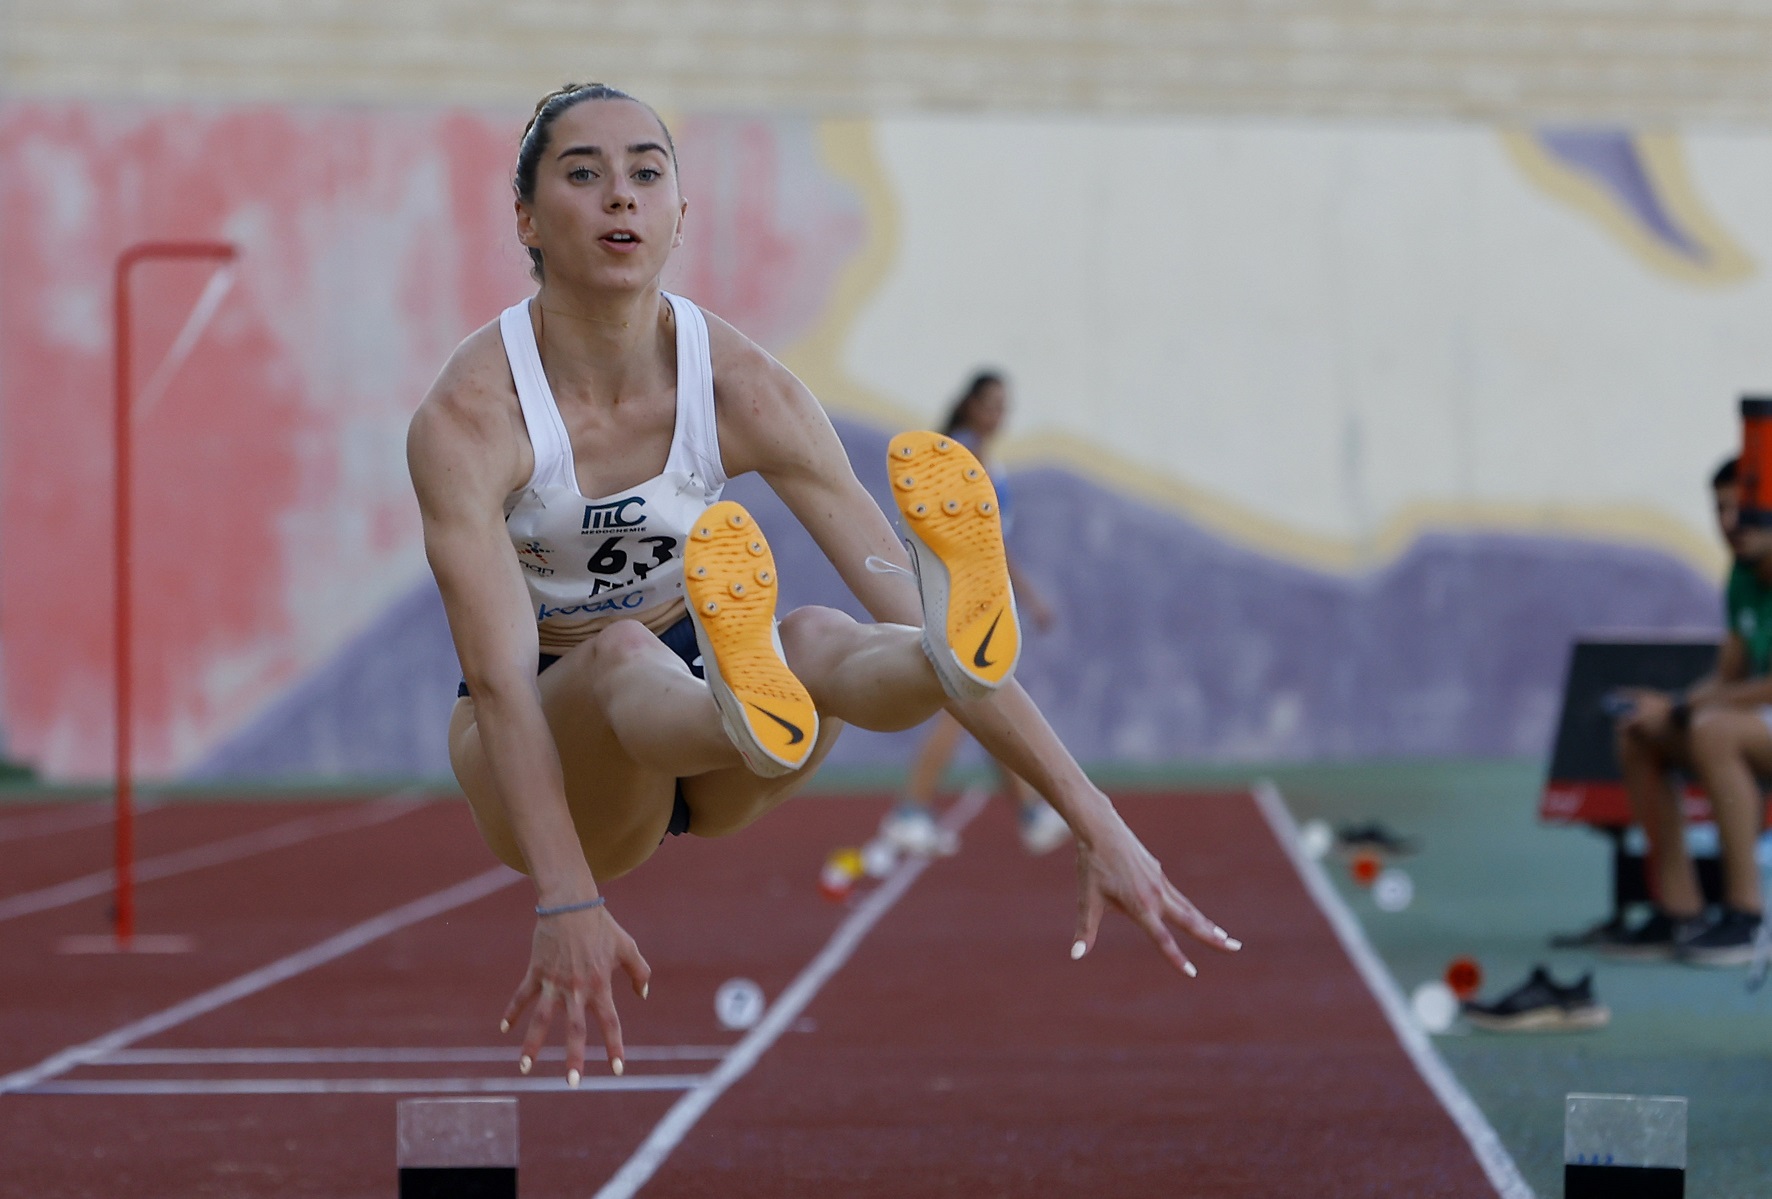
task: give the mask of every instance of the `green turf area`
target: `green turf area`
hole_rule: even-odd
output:
[[[1607,913],[1609,855],[1607,843],[1591,831],[1543,827],[1534,815],[1543,766],[1535,761],[1295,768],[1270,772],[1299,822],[1318,816],[1335,825],[1376,819],[1423,842],[1419,855],[1398,860],[1416,884],[1415,902],[1401,914],[1382,913],[1335,856],[1325,860],[1333,879],[1406,994],[1418,983],[1439,977],[1452,957],[1467,953],[1481,962],[1486,978],[1481,998],[1492,999],[1521,982],[1535,963],[1544,963],[1563,981],[1593,969],[1598,996],[1614,1013],[1609,1028],[1586,1034],[1493,1034],[1459,1028],[1433,1042],[1489,1118],[1541,1199],[1562,1195],[1562,1098],[1571,1091],[1679,1095],[1690,1099],[1688,1190],[1693,1199],[1772,1194],[1772,988],[1748,996],[1742,970],[1709,971],[1669,964],[1627,964],[1546,946],[1549,933],[1584,928]]]

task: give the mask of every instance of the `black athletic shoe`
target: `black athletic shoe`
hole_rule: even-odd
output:
[[[1624,928],[1611,937],[1592,946],[1597,952],[1615,959],[1638,961],[1671,960],[1675,955],[1675,946],[1679,937],[1691,935],[1704,927],[1703,918],[1679,919],[1656,907],[1640,925]]]
[[[1745,912],[1725,906],[1714,920],[1682,935],[1675,944],[1674,957],[1681,962],[1697,966],[1728,967],[1747,965],[1753,960],[1756,938],[1763,920],[1759,914]]]
[[[1371,850],[1390,856],[1404,856],[1416,853],[1420,847],[1414,839],[1400,836],[1385,828],[1381,823],[1375,821],[1364,825],[1344,825],[1337,831],[1337,842],[1342,849],[1350,851]]]
[[[1610,1020],[1610,1010],[1598,1003],[1593,994],[1591,972],[1569,987],[1556,983],[1542,966],[1536,966],[1522,985],[1493,1003],[1487,1004],[1468,1001],[1462,1007],[1467,1021],[1480,1028],[1502,1032],[1561,1032],[1590,1030],[1604,1027]]]

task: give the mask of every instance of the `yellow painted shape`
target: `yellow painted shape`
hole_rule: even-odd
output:
[[[864,307],[888,277],[897,258],[901,228],[898,202],[875,151],[873,121],[844,119],[820,122],[816,133],[820,154],[826,170],[855,189],[862,201],[865,229],[863,246],[844,266],[819,321],[805,336],[782,352],[781,359],[827,406],[897,431],[921,423],[921,418],[854,379],[843,367],[844,349]]]
[[[1702,286],[1728,286],[1757,275],[1757,264],[1711,214],[1694,186],[1679,136],[1669,133],[1641,132],[1631,135],[1657,198],[1680,228],[1701,247],[1705,258],[1699,262],[1662,242],[1602,184],[1550,155],[1531,131],[1514,129],[1501,132],[1508,154],[1532,184],[1586,216],[1647,267],[1667,277]]]
[[[1195,486],[1067,433],[1009,438],[996,457],[1004,465],[1059,465],[1117,494],[1169,511],[1229,541],[1285,561],[1334,573],[1354,575],[1399,559],[1424,532],[1491,532],[1572,538],[1661,550],[1707,575],[1720,574],[1728,559],[1718,541],[1649,506],[1604,506],[1441,500],[1412,504],[1397,512],[1369,539],[1317,536],[1270,518],[1230,498]],[[848,375],[843,366],[845,345],[867,302],[889,276],[898,253],[901,224],[899,204],[875,150],[874,124],[864,119],[821,122],[817,135],[824,167],[854,188],[862,199],[866,231],[862,248],[844,269],[819,323],[781,358],[832,409],[892,432],[921,425],[926,416],[886,398]],[[1655,269],[1693,283],[1720,285],[1748,277],[1758,268],[1709,214],[1690,183],[1679,141],[1671,135],[1638,134],[1638,143],[1668,210],[1713,256],[1703,268],[1648,237],[1600,186],[1550,159],[1530,134],[1507,130],[1502,136],[1510,154],[1535,183],[1591,215]]]

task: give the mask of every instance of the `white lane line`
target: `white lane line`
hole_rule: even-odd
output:
[[[0,1076],[0,1095],[32,1088],[171,1028],[308,971],[409,926],[481,899],[513,884],[524,876],[501,865],[464,881],[371,918],[314,945],[90,1041],[60,1051],[35,1066]]]
[[[359,829],[390,821],[427,804],[428,800],[401,794],[353,806],[346,811],[317,816],[305,816],[264,829],[137,861],[133,870],[136,883],[145,883],[269,852],[335,833]],[[0,922],[47,910],[109,893],[115,886],[114,870],[106,869],[58,884],[0,899]]]
[[[596,1199],[630,1199],[650,1178],[722,1093],[746,1074],[807,1007],[827,980],[846,962],[862,939],[908,890],[928,865],[928,858],[908,858],[842,922],[820,952],[770,1006],[765,1016],[695,1088],[679,1099],[619,1171],[597,1192]],[[982,810],[990,795],[986,789],[970,788],[943,817],[942,825],[958,833]]]
[[[53,1080],[24,1089],[27,1095],[136,1095],[140,1096],[223,1095],[446,1093],[492,1094],[573,1091],[564,1078],[314,1078]],[[586,1075],[576,1091],[627,1092],[686,1091],[700,1084],[706,1075]]]
[[[93,1068],[161,1066],[228,1065],[389,1064],[514,1063],[521,1050],[513,1045],[477,1047],[379,1047],[122,1049],[94,1059],[86,1064]],[[626,1046],[624,1061],[718,1061],[725,1057],[729,1047],[705,1045],[659,1046]],[[543,1061],[565,1061],[564,1047],[544,1047],[538,1058]],[[585,1061],[606,1060],[604,1048],[586,1046]]]
[[[67,804],[62,809],[0,819],[0,843],[68,832],[111,823],[114,818],[114,805],[104,801],[81,801]],[[159,808],[158,804],[138,802],[134,811],[138,818]]]
[[[1318,862],[1304,853],[1298,842],[1298,829],[1275,783],[1263,778],[1251,789],[1257,806],[1312,897],[1335,932],[1349,958],[1368,987],[1404,1049],[1422,1077],[1458,1127],[1501,1199],[1535,1199],[1535,1195],[1490,1123],[1413,1018],[1403,994],[1371,944],[1359,922],[1331,884]]]

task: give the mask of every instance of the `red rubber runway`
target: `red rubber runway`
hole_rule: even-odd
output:
[[[801,799],[726,841],[674,838],[641,870],[605,890],[655,970],[649,1001],[618,996],[630,1058],[622,1080],[593,1064],[584,1091],[565,1091],[557,1059],[523,1079],[496,1021],[527,960],[529,891],[491,861],[460,802],[167,805],[141,822],[142,855],[188,866],[141,886],[140,931],[194,937],[192,953],[117,956],[57,952],[64,936],[102,932],[108,896],[5,917],[6,901],[104,868],[109,828],[97,824],[0,839],[0,1196],[393,1196],[395,1104],[403,1095],[518,1092],[525,1197],[592,1196],[619,1172],[684,1096],[715,1095],[667,1146],[639,1193],[648,1196],[1156,1195],[1477,1197],[1495,1194],[1465,1139],[1427,1087],[1248,795],[1122,796],[1117,802],[1186,893],[1248,945],[1235,957],[1199,949],[1197,981],[1178,977],[1129,923],[1112,914],[1092,955],[1073,964],[1074,858],[1068,850],[1031,860],[1020,850],[1008,805],[993,801],[965,832],[962,854],[834,905],[815,892],[824,855],[870,835],[885,801]],[[904,888],[824,982],[728,1090],[706,1090],[740,1035],[717,1025],[712,996],[723,979],[751,977],[773,1002],[827,947],[883,886]],[[126,1026],[169,1011],[145,1036]],[[212,864],[190,851],[226,841]]]

